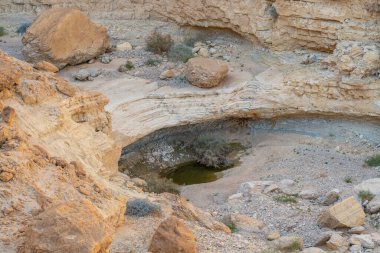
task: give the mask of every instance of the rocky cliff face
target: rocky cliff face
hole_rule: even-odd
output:
[[[0,13],[15,12],[32,12],[36,13],[51,7],[74,7],[91,13],[109,17],[121,19],[158,17],[172,20],[182,25],[188,25],[206,27],[228,28],[253,40],[275,49],[284,50],[299,47],[304,47],[324,51],[333,51],[337,43],[342,40],[365,41],[380,41],[380,5],[377,0],[366,0],[362,1],[356,0],[341,1],[329,0],[302,0],[298,1],[280,0],[251,0],[247,1],[229,0],[201,0],[191,1],[181,0],[177,1],[171,0],[158,1],[148,0],[87,1],[44,0],[40,1],[32,0],[27,1],[11,0],[7,0],[0,2]]]
[[[41,250],[45,252],[56,252],[57,246],[61,250],[69,252],[78,252],[68,240],[74,235],[86,252],[104,252],[111,242],[114,227],[122,221],[126,200],[113,190],[108,180],[112,176],[116,174],[120,149],[109,136],[111,129],[110,115],[103,109],[109,99],[97,92],[85,92],[71,86],[64,80],[51,73],[34,70],[30,65],[12,58],[0,52],[0,115],[0,248],[2,252],[34,252]],[[83,225],[80,233],[75,226],[79,223]],[[67,234],[65,238],[60,237],[61,232]],[[23,247],[25,240],[28,246]],[[51,240],[46,241],[47,235]]]

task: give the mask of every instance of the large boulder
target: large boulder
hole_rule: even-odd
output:
[[[152,239],[149,251],[153,253],[196,253],[196,243],[195,238],[191,230],[184,224],[184,220],[178,218],[174,216],[171,216],[160,224]]]
[[[66,8],[53,8],[42,13],[33,23],[28,29],[22,40],[24,47],[22,51],[25,58],[28,62],[36,63],[42,61],[48,61],[61,69],[68,65],[76,65],[87,61],[106,52],[111,46],[110,38],[105,27],[93,23],[88,17],[78,10]]]
[[[218,60],[207,58],[200,57],[196,57],[189,60],[186,65],[185,73],[186,77],[191,84],[203,88],[210,88],[218,86],[228,74],[228,66],[225,62]]]
[[[113,239],[111,227],[106,223],[101,215],[96,208],[89,200],[84,201],[71,201],[56,205],[39,214],[26,231],[26,240],[22,253],[32,253],[36,252],[47,253],[69,252],[82,253],[104,253],[108,252],[108,248]]]
[[[361,205],[354,197],[349,197],[341,202],[336,204],[325,211],[321,214],[318,220],[318,224],[323,227],[327,227],[332,229],[337,228],[350,228],[360,226],[364,224],[365,214]]]

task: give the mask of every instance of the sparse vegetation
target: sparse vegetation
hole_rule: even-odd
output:
[[[297,241],[295,241],[291,243],[288,247],[284,248],[284,251],[289,252],[293,252],[297,251],[302,250],[302,245]]]
[[[281,196],[276,196],[274,199],[279,202],[284,203],[290,203],[294,204],[298,202],[295,196],[289,195],[279,195]]]
[[[361,200],[363,202],[367,201],[371,201],[374,197],[374,195],[369,191],[360,191],[358,194],[358,196]]]
[[[147,50],[156,54],[162,54],[169,51],[169,49],[173,46],[174,42],[170,35],[168,34],[163,34],[155,30],[147,37],[146,42],[146,48]]]
[[[151,214],[158,213],[161,211],[160,206],[145,199],[135,199],[127,202],[126,214],[132,216],[143,217]]]
[[[273,249],[266,249],[260,252],[261,253],[280,253],[280,251]]]
[[[17,28],[16,33],[20,34],[18,35],[24,35],[22,34],[26,33],[27,29],[30,27],[31,23],[23,23]]]
[[[367,165],[371,167],[375,167],[380,166],[380,155],[375,155],[370,157],[365,161],[366,165]]]
[[[135,68],[134,64],[130,61],[127,61],[127,62],[119,67],[118,71],[121,72],[126,72],[131,70]]]
[[[223,217],[222,221],[231,231],[231,233],[235,233],[237,232],[237,228],[233,222],[232,223],[231,218],[230,216],[227,216]]]
[[[156,176],[158,175],[152,175],[150,176],[146,176],[144,179],[148,185],[143,189],[147,192],[162,193],[166,192],[174,194],[179,194],[180,192],[178,185],[174,184],[172,180],[165,178]]]
[[[353,180],[351,176],[347,176],[344,178],[344,182],[348,184],[354,183],[353,182]]]
[[[161,60],[153,59],[152,58],[148,59],[146,62],[145,60],[145,65],[148,66],[152,67],[155,66],[159,65],[161,62]]]
[[[6,31],[4,27],[0,26],[0,37],[6,35]]]
[[[194,47],[195,43],[200,42],[206,42],[208,38],[209,38],[207,33],[198,31],[191,31],[186,35],[185,36],[183,42],[186,46],[190,47]]]
[[[176,44],[172,47],[171,47],[168,53],[168,58],[173,61],[182,62],[186,63],[187,61],[193,57],[192,50],[192,48],[184,44]]]

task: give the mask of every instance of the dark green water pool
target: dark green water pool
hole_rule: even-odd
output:
[[[212,182],[218,180],[222,176],[220,172],[229,168],[225,168],[217,169],[212,167],[208,167],[199,163],[195,161],[179,164],[175,170],[163,175],[165,177],[173,180],[173,182],[179,185],[188,185],[205,183]]]

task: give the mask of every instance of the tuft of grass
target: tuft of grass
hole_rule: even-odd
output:
[[[145,199],[134,199],[127,202],[126,214],[131,216],[142,217],[152,214],[161,212],[160,206]]]
[[[118,71],[121,72],[126,72],[131,70],[135,68],[134,64],[130,61],[127,61],[127,62],[119,67]]]
[[[297,251],[302,250],[302,245],[297,241],[292,242],[289,246],[288,246],[284,248],[284,251],[289,252],[293,252]]]
[[[294,204],[298,202],[296,198],[296,197],[289,195],[279,195],[281,196],[276,196],[274,199],[279,202],[284,203],[292,203]]]
[[[156,54],[162,54],[169,51],[169,49],[173,46],[174,42],[170,35],[168,34],[163,34],[159,32],[155,29],[146,39],[146,48],[147,50]]]
[[[16,33],[19,33],[17,34],[21,35],[25,34],[27,30],[31,25],[31,23],[23,23],[17,28]]]
[[[360,191],[358,194],[358,196],[361,200],[363,202],[368,201],[366,200],[371,201],[374,197],[374,195],[369,191]]]
[[[372,156],[366,159],[368,160],[365,161],[366,165],[367,165],[371,167],[375,167],[380,166],[380,155],[375,155],[373,156]]]
[[[178,62],[182,62],[186,63],[187,61],[193,57],[192,48],[184,44],[176,44],[169,50],[168,54],[168,58],[172,61]]]
[[[224,224],[231,230],[231,233],[236,233],[237,231],[237,227],[232,223],[226,223],[228,224]]]
[[[179,186],[175,184],[172,180],[165,178],[156,176],[158,175],[151,175],[153,176],[148,176],[144,178],[147,184],[147,185],[142,189],[147,192],[162,193],[166,192],[179,195],[180,193]]]
[[[147,60],[147,62],[146,60],[144,64],[147,66],[150,66],[151,67],[159,65],[161,62],[161,60],[153,59],[151,58]]]
[[[353,182],[353,178],[351,176],[347,176],[344,178],[344,182],[348,184],[354,183]]]
[[[4,27],[0,26],[0,37],[4,36],[5,34],[6,36],[6,31]]]

